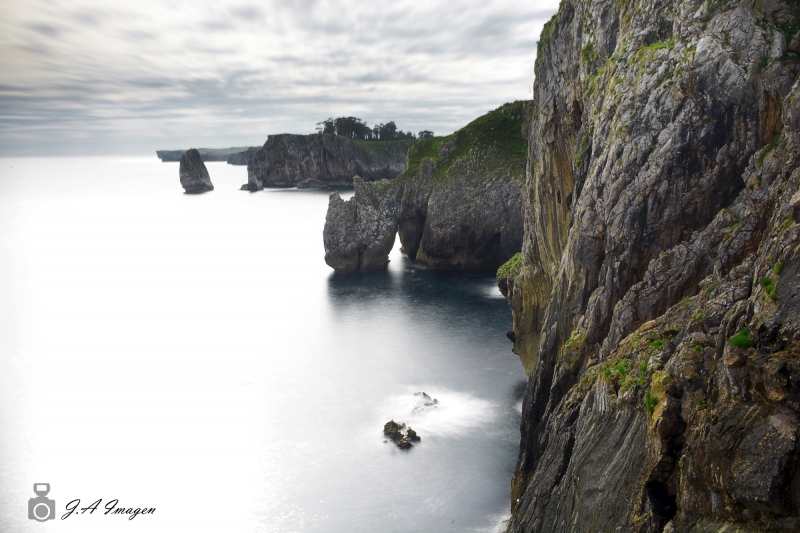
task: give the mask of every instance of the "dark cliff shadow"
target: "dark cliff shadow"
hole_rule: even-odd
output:
[[[270,186],[263,189],[265,192],[278,193],[284,193],[305,194],[329,196],[333,192],[337,192],[341,194],[348,193],[353,193],[354,189],[353,187],[343,187],[321,188],[306,188],[288,187]]]
[[[398,260],[395,256],[388,269],[344,274],[332,273],[328,279],[328,301],[334,309],[345,310],[349,307],[378,304],[416,309],[421,312],[435,308],[438,314],[443,314],[456,321],[460,317],[472,319],[479,316],[483,325],[504,332],[511,326],[511,313],[506,301],[496,288],[495,276],[491,274],[456,271],[439,271],[418,267],[404,255]]]

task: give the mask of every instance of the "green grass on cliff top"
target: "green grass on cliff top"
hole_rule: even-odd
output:
[[[430,158],[436,161],[437,165],[434,177],[440,181],[444,180],[451,167],[460,159],[468,155],[471,149],[475,149],[482,157],[480,170],[494,170],[505,167],[517,179],[524,181],[525,164],[527,156],[527,141],[522,131],[527,117],[525,101],[517,101],[503,106],[473,121],[450,136],[419,140],[411,146],[408,155],[408,168],[401,176],[414,176],[419,170],[423,159]],[[452,151],[444,156],[439,155],[440,148],[446,143],[454,143]]]
[[[413,143],[417,142],[414,140],[399,140],[387,141],[369,140],[351,139],[357,144],[381,156],[390,156],[398,151],[406,152]]]

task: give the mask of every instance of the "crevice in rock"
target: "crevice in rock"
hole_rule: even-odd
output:
[[[661,533],[667,524],[677,513],[677,504],[675,495],[671,494],[666,485],[658,481],[651,481],[646,484],[645,489],[648,509],[651,514],[651,518],[650,531]]]

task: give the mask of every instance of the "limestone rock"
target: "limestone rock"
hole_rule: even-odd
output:
[[[800,58],[796,50],[800,17],[795,2],[754,2],[563,0],[558,12],[542,31],[537,56],[525,194],[525,234],[520,263],[505,271],[500,282],[512,308],[514,348],[530,375],[523,403],[520,452],[511,486],[510,532],[625,531],[796,531],[800,526],[800,478],[798,441],[800,402],[800,233],[793,213],[800,182]]]
[[[444,138],[420,141],[409,150],[409,168],[417,168],[416,172],[409,171],[401,177],[404,187],[403,201],[399,222],[399,234],[404,251],[415,262],[435,269],[458,270],[495,270],[521,249],[523,236],[525,149],[524,131],[530,108],[525,102],[515,102],[501,107],[479,118],[455,133]]]
[[[262,183],[258,180],[256,176],[252,175],[248,175],[248,183],[241,186],[240,190],[247,190],[251,192],[255,192],[263,189]]]
[[[183,154],[180,161],[179,175],[181,184],[186,193],[201,193],[215,189],[214,188],[207,170],[198,150],[194,149],[190,149]]]
[[[355,195],[345,203],[336,191],[330,195],[328,210],[323,235],[326,263],[338,272],[350,272],[385,267],[388,263],[388,255],[394,244],[397,231],[397,220],[399,209],[401,189],[392,182],[385,180],[367,183],[356,175],[353,179]]]
[[[442,270],[494,270],[520,250],[523,236],[523,208],[524,148],[523,127],[528,111],[523,101],[503,106],[444,139],[427,139],[413,144],[408,153],[409,169],[393,181],[393,186],[373,190],[374,202],[383,206],[376,214],[381,222],[370,221],[386,231],[373,234],[383,241],[392,229],[399,234],[404,252],[419,264]],[[326,235],[355,235],[337,225],[354,226],[355,210],[347,217],[331,213],[331,209],[342,210],[345,203],[332,201],[329,205],[329,217],[326,223]],[[358,269],[355,250],[369,246],[370,242],[359,236],[360,241],[351,243],[351,249],[343,255],[349,258],[342,264],[337,258],[334,269],[345,271]],[[346,248],[344,241],[326,239],[326,254],[338,258],[338,252],[330,254],[329,250]],[[376,245],[371,248],[384,250],[387,255],[381,262],[373,260],[372,264],[387,264],[390,247]],[[438,159],[425,154],[438,153]],[[433,151],[439,142],[440,149]]]
[[[252,154],[248,162],[248,179],[255,178],[267,187],[294,187],[300,184],[304,187],[320,187],[351,186],[353,175],[359,175],[366,181],[373,181],[396,178],[405,168],[407,151],[412,141],[368,141],[360,142],[341,136],[325,134],[299,135],[282,134],[270,135],[262,148]]]

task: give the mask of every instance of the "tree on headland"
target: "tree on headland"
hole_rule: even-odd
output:
[[[416,139],[415,135],[410,132],[405,132],[398,130],[394,120],[385,124],[381,123],[370,128],[367,123],[356,117],[340,117],[335,119],[329,118],[316,124],[316,129],[319,134],[333,134],[353,139],[370,140],[412,140]]]
[[[418,133],[418,138],[420,139],[433,138],[435,134],[431,131],[427,130],[423,130]]]

